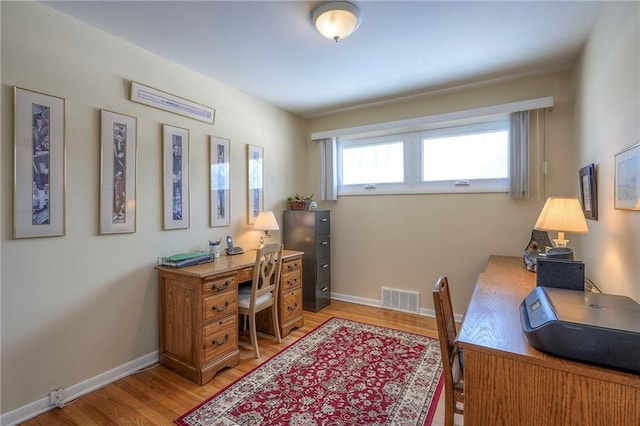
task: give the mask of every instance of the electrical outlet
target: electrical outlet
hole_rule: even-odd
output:
[[[64,388],[58,388],[58,389],[51,391],[49,395],[50,405],[54,405],[60,408],[63,408],[65,404],[64,403],[65,395]]]

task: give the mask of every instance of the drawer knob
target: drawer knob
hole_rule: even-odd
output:
[[[217,337],[212,340],[212,344],[215,345],[219,346],[223,345],[228,341],[229,337],[229,333],[225,333],[224,339],[222,341],[218,341]]]
[[[322,243],[321,241],[321,245],[324,245],[322,246],[328,245],[328,241],[323,241]]]
[[[321,218],[321,222],[326,222],[329,220],[326,218]]]
[[[328,287],[326,286],[322,288],[321,291],[324,292],[328,291]]]
[[[291,305],[287,305],[287,309],[291,311],[295,311],[297,309],[298,305],[297,303],[292,307]]]
[[[329,267],[329,264],[325,264],[320,267],[324,269]]]
[[[225,285],[219,286],[217,284],[213,284],[212,289],[215,291],[219,291],[227,289],[229,286],[229,280],[226,280],[224,284]]]
[[[214,305],[212,306],[212,310],[214,310],[218,312],[222,312],[226,310],[229,306],[230,304],[228,300],[226,300],[224,306],[222,307],[218,307],[218,305]]]

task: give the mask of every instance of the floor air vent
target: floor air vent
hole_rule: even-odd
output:
[[[419,292],[382,287],[382,307],[384,308],[413,313],[419,313]]]

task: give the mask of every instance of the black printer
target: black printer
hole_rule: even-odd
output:
[[[562,357],[640,374],[640,305],[629,297],[541,286],[534,289],[522,302],[520,306],[521,322],[524,333],[529,343],[539,350]]]

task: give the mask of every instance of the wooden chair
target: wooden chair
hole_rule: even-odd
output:
[[[278,291],[282,266],[282,255],[283,245],[279,243],[271,243],[258,249],[254,269],[254,275],[251,287],[240,288],[238,296],[238,314],[249,320],[249,330],[252,348],[256,359],[260,357],[257,338],[256,321],[256,314],[271,307],[272,328],[274,332],[274,336],[263,335],[275,339],[279,344],[281,340],[278,321],[277,307]]]
[[[463,365],[462,366],[461,354],[455,342],[457,331],[451,301],[447,277],[440,277],[437,281],[433,293],[434,305],[443,364],[445,392],[445,426],[453,426],[454,414],[463,414],[464,398]]]

